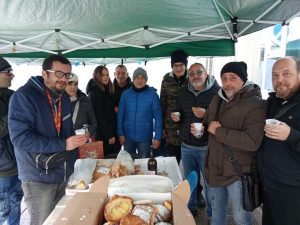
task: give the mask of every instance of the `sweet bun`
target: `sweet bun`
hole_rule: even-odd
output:
[[[88,189],[86,188],[89,186],[86,185],[84,180],[80,180],[75,186],[75,189],[80,190]]]
[[[155,206],[157,209],[157,213],[155,219],[155,223],[162,222],[169,222],[171,220],[172,214],[171,216],[171,211],[168,210],[165,206],[161,205],[155,205]]]
[[[130,214],[126,216],[121,219],[120,224],[121,225],[148,225],[145,221],[138,217],[139,216],[131,215]]]
[[[129,197],[124,196],[114,195],[111,199],[106,205],[104,211],[104,215],[105,219],[109,222],[116,222],[121,220],[121,218],[122,218],[130,213],[133,207],[133,199]]]
[[[157,208],[153,207],[155,206],[147,205],[137,205],[133,208],[132,213],[132,215],[135,215],[139,217],[147,223],[145,224],[152,225],[154,224],[154,220],[157,213]]]

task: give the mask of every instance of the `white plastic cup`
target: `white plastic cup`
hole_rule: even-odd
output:
[[[174,114],[176,118],[176,120],[179,120],[181,115],[180,112],[173,112],[173,116]]]
[[[279,125],[280,123],[280,121],[275,119],[266,119],[266,124]]]
[[[83,135],[87,132],[86,131],[85,129],[78,129],[76,130],[75,131],[76,135]]]
[[[202,123],[193,123],[194,127],[196,130],[195,136],[201,136],[202,134]]]

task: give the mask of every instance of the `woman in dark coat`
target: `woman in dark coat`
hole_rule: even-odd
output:
[[[120,148],[115,144],[116,140],[116,129],[117,123],[116,114],[114,110],[114,99],[113,95],[114,93],[114,89],[110,78],[108,69],[104,66],[99,66],[94,69],[93,78],[88,82],[86,90],[87,93],[94,110],[98,126],[97,130],[99,133],[98,137],[95,138],[98,140],[102,140],[104,147],[104,156],[115,154],[117,154]]]

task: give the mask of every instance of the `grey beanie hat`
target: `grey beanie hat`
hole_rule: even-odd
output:
[[[7,70],[5,69],[10,69],[11,67],[11,66],[8,62],[8,61],[1,57],[0,58],[0,71]]]
[[[138,76],[143,76],[147,83],[148,78],[146,70],[142,69],[144,68],[138,67],[133,73],[133,80]]]

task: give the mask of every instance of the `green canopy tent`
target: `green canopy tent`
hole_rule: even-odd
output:
[[[54,53],[65,54],[68,58],[83,59],[86,63],[98,58],[148,58],[169,56],[174,49],[184,49],[190,56],[229,56],[235,54],[234,43],[239,37],[279,23],[286,25],[292,19],[300,15],[300,0],[174,0],[170,1],[162,0],[35,0],[0,0],[0,57],[22,58],[29,61],[43,58],[49,54]]]

